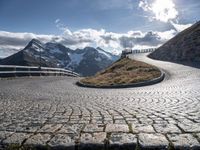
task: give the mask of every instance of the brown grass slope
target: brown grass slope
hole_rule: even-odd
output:
[[[161,72],[155,67],[145,63],[138,61],[133,60],[128,58],[123,58],[114,63],[109,67],[103,71],[102,71],[91,77],[87,77],[81,80],[81,83],[88,84],[88,85],[103,86],[119,85],[126,84],[136,83],[140,82],[153,79],[159,77],[161,74]]]
[[[148,56],[151,58],[167,61],[193,61],[200,62],[200,21],[191,26],[178,34],[173,38],[160,47],[155,51]]]

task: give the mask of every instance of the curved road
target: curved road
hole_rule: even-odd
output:
[[[144,149],[164,149],[173,148],[177,149],[181,148],[188,149],[200,149],[200,69],[198,69],[174,63],[151,60],[143,54],[139,54],[131,57],[157,66],[166,71],[167,75],[164,81],[158,84],[144,87],[121,89],[97,89],[78,87],[74,83],[79,79],[70,77],[43,77],[21,78],[5,80],[0,80],[0,144],[2,148],[9,147],[41,147],[45,148],[49,147],[57,149],[63,148],[80,149],[118,149],[122,148],[129,149],[139,148]]]

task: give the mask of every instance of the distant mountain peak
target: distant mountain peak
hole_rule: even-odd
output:
[[[82,50],[97,50],[95,48],[87,46],[88,47],[86,47]]]
[[[100,47],[95,48],[97,49],[100,50],[104,50]]]
[[[1,63],[5,65],[28,65],[32,66],[32,65],[36,66],[40,64],[40,57],[42,66],[51,67],[59,67],[63,68],[70,69],[84,76],[94,75],[97,72],[103,69],[112,64],[115,60],[119,58],[112,54],[107,52],[100,48],[86,47],[83,49],[78,49],[74,50],[70,49],[59,43],[47,42],[49,43],[44,44],[38,40],[36,39],[32,39],[23,50],[2,60]]]
[[[33,44],[43,45],[43,43],[37,39],[33,39],[28,43]]]
[[[38,51],[39,52],[44,50],[44,44],[38,40],[36,39],[32,39],[28,44],[23,50],[26,51]]]

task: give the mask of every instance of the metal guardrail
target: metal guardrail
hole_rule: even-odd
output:
[[[73,71],[60,68],[41,67],[33,66],[23,66],[5,65],[0,65],[0,78],[10,77],[27,76],[53,76],[51,75],[58,76],[69,76],[78,77],[81,76],[77,73],[73,72]]]
[[[156,48],[149,48],[151,49],[146,49],[136,50],[132,50],[133,55],[134,54],[139,53],[147,53],[152,52],[156,50]]]
[[[147,49],[135,50],[130,49],[126,49],[122,51],[121,57],[124,58],[122,57],[127,57],[128,54],[134,54],[143,53],[147,53],[152,52],[156,50],[156,48],[151,48]]]

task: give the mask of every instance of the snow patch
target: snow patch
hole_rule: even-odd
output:
[[[68,53],[69,56],[71,60],[71,64],[73,64],[80,65],[78,64],[82,61],[84,53],[79,54],[73,53]]]
[[[97,51],[101,54],[102,54],[107,57],[107,58],[112,60],[112,56],[109,54],[101,50],[97,49]]]
[[[52,43],[48,43],[45,48],[48,49],[49,49],[50,53],[54,54],[55,53],[63,54],[62,53],[62,52],[57,46],[57,44]]]
[[[53,53],[57,53],[62,54],[62,53],[59,48],[54,48],[49,50],[51,51],[49,52]]]
[[[31,47],[38,52],[43,52],[45,50],[42,48],[40,48],[36,45],[34,44],[33,43]]]
[[[103,60],[99,57],[98,57],[96,58],[95,59],[95,60],[100,62],[101,61]]]

